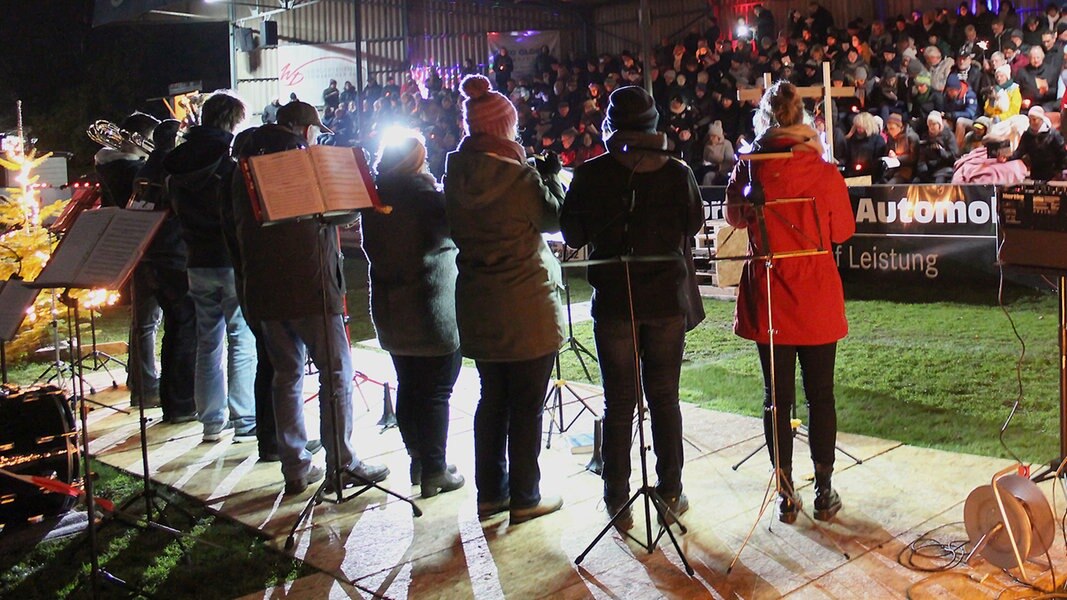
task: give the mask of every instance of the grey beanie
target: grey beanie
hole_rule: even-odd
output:
[[[651,132],[655,132],[659,119],[659,115],[652,97],[640,86],[628,86],[619,88],[612,92],[609,98],[609,104],[603,126],[605,132],[612,132],[621,130]]]

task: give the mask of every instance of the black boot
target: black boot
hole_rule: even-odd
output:
[[[821,521],[830,521],[842,507],[842,503],[838,494],[831,488],[831,481],[833,466],[819,463],[815,463],[815,487],[814,518]]]
[[[801,508],[800,496],[796,494],[791,477],[791,469],[782,468],[778,471],[779,485],[780,489],[779,496],[779,520],[784,523],[788,524],[792,524],[796,521]]]

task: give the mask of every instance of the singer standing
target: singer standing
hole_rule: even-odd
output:
[[[795,400],[795,365],[799,359],[809,414],[810,446],[815,472],[815,518],[827,522],[841,509],[841,500],[831,486],[837,429],[834,390],[836,343],[848,334],[843,289],[830,243],[843,243],[855,233],[855,220],[846,186],[835,165],[825,162],[817,132],[811,127],[795,85],[781,80],[766,90],[754,118],[756,137],[755,152],[791,152],[792,157],[738,162],[727,190],[727,221],[736,227],[750,229],[750,253],[757,257],[768,252],[754,205],[763,203],[758,194],[744,195],[749,182],[762,189],[765,202],[788,198],[814,198],[805,223],[799,218],[765,218],[766,238],[772,248],[782,248],[775,243],[794,238],[798,226],[809,250],[816,246],[828,252],[807,256],[773,259],[770,306],[774,329],[774,375],[777,410],[777,441],[772,417],[771,352],[769,334],[766,260],[758,258],[749,259],[743,272],[737,300],[734,333],[757,343],[764,379],[764,429],[767,446],[780,483],[779,521],[793,524],[802,505],[792,483],[792,433],[789,420]],[[819,219],[813,226],[810,216]]]
[[[630,456],[633,414],[638,400],[635,388],[635,351],[639,351],[642,386],[648,402],[656,461],[657,491],[677,516],[688,510],[688,500],[682,492],[682,421],[679,404],[679,381],[685,333],[703,319],[702,305],[697,316],[689,316],[696,289],[689,285],[692,261],[688,245],[703,223],[702,205],[695,177],[686,163],[668,154],[667,135],[657,131],[659,115],[652,97],[642,88],[630,85],[612,92],[603,126],[609,151],[577,168],[561,214],[561,228],[567,244],[575,249],[589,244],[591,260],[633,256],[664,257],[661,261],[632,263],[628,279],[622,262],[589,267],[588,278],[594,289],[592,308],[595,341],[605,396],[603,452],[604,503],[608,512],[614,517],[629,501]],[[623,531],[633,526],[631,508],[615,522]]]
[[[465,136],[456,151],[448,154],[444,182],[447,216],[458,251],[456,301],[461,353],[475,360],[481,382],[481,395],[475,416],[475,478],[480,519],[509,510],[512,525],[558,511],[564,501],[558,496],[541,496],[538,459],[541,443],[544,398],[554,361],[563,339],[562,286],[561,268],[540,234],[559,230],[558,214],[563,192],[558,176],[560,161],[540,160],[536,169],[527,164],[524,148],[517,142],[517,111],[504,95],[490,90],[490,81],[482,75],[469,75],[462,82]]]

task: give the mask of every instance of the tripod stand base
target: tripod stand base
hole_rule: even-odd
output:
[[[620,532],[643,548],[649,554],[653,553],[665,532],[668,536],[685,568],[686,573],[692,578],[695,572],[678,542],[671,528],[672,524],[678,524],[681,534],[685,534],[688,530],[679,519],[679,515],[674,512],[653,487],[645,486],[637,490],[623,507],[617,512],[583,552],[575,558],[575,564],[579,565],[600,540],[624,518],[630,518],[632,507],[642,495],[645,499],[644,505],[646,518],[645,528],[647,537],[643,540],[634,537],[628,530]],[[657,522],[660,528],[657,534],[653,537],[651,517],[654,513],[657,517]]]
[[[338,505],[343,504],[374,488],[410,505],[414,517],[421,517],[423,513],[413,500],[399,494],[361,476],[350,469],[345,468],[339,474],[335,472],[328,472],[297,518],[292,527],[284,545],[284,550],[288,552],[294,548],[296,532],[303,522],[308,518],[315,507],[324,502],[328,502]],[[357,482],[357,486],[362,486],[358,490],[346,496],[343,487],[338,487],[331,496],[327,491],[326,487],[332,482],[340,481],[340,475],[347,475]]]

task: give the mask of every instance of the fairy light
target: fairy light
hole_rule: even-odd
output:
[[[81,299],[81,303],[84,309],[95,310],[103,307],[115,305],[119,299],[119,294],[115,291],[97,288],[99,289],[93,289],[86,293]]]

